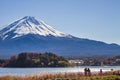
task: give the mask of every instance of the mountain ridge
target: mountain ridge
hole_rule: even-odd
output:
[[[7,26],[1,30],[0,31],[0,56],[3,55],[7,56],[14,55],[21,52],[54,52],[60,55],[67,56],[83,56],[106,55],[116,55],[120,54],[120,46],[117,44],[108,44],[104,42],[100,41],[93,40],[80,38],[73,36],[69,34],[64,33],[55,29],[51,26],[47,24],[43,21],[40,21],[35,18],[30,16],[27,16],[14,22]]]

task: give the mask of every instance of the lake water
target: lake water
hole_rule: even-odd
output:
[[[120,70],[120,66],[102,66],[104,67],[98,66],[82,66],[78,67],[73,67],[59,68],[0,68],[0,76],[10,75],[15,76],[21,76],[30,75],[41,74],[48,73],[53,74],[58,73],[73,72],[84,72],[84,68],[90,68],[91,70],[91,72],[97,72],[101,69],[104,71],[102,72],[106,71],[110,71],[111,69],[116,70]]]

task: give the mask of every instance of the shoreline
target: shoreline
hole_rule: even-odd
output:
[[[0,76],[0,80],[48,80],[46,79],[53,80],[63,80],[61,79],[66,80],[88,80],[88,79],[92,80],[90,79],[95,80],[100,80],[98,79],[102,80],[106,80],[110,79],[111,80],[116,80],[114,79],[118,78],[118,80],[120,80],[120,70],[116,70],[118,71],[109,71],[103,72],[101,75],[99,71],[97,74],[92,72],[91,75],[89,75],[85,76],[85,74],[81,72],[77,73],[66,73],[62,74],[64,73],[51,74],[47,73],[41,74],[28,75],[20,76],[14,76],[8,75],[4,76]]]

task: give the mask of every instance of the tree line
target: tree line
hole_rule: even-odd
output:
[[[48,52],[41,54],[43,53],[34,53],[25,52],[18,54],[18,56],[13,56],[9,59],[0,60],[0,66],[3,67],[65,67],[73,65],[69,63],[68,60],[61,56],[57,56],[56,54]]]

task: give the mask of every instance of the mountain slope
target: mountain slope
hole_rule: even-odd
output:
[[[18,20],[7,26],[1,30],[0,31],[0,55],[5,56],[9,56],[17,54],[15,53],[24,52],[39,52],[46,52],[46,51],[50,52],[54,52],[60,54],[58,55],[71,56],[86,56],[103,55],[116,55],[120,53],[120,46],[116,44],[107,44],[103,42],[86,39],[78,38],[68,34],[62,32],[55,29],[44,22],[43,21],[39,21],[35,18],[33,17],[27,16],[23,18],[19,20]]]
[[[18,37],[29,34],[37,34],[42,36],[46,36],[51,35],[58,37],[71,37],[69,35],[62,32],[56,30],[42,21],[39,21],[34,18],[34,17],[27,16],[23,18],[17,21],[16,21],[13,23],[9,25],[0,31],[1,38],[4,40],[5,39],[10,39]]]

